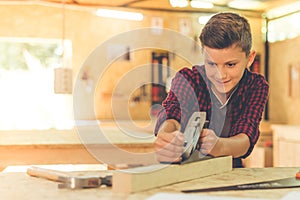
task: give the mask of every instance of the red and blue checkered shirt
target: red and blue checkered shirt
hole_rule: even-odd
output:
[[[160,126],[167,119],[176,119],[181,125],[181,131],[183,132],[189,118],[193,112],[200,111],[206,111],[207,120],[210,121],[209,128],[214,130],[217,135],[221,137],[228,137],[236,135],[240,133],[244,133],[249,137],[250,143],[250,147],[247,153],[240,158],[245,158],[252,152],[253,148],[257,141],[260,134],[259,130],[259,126],[267,99],[268,98],[269,86],[265,79],[262,75],[248,71],[248,69],[245,69],[243,76],[238,85],[225,107],[223,108],[213,93],[210,87],[211,84],[206,75],[204,66],[194,66],[192,69],[184,68],[179,71],[173,79],[170,90],[167,97],[162,104],[162,108],[158,114],[155,130],[155,134],[157,134]]]

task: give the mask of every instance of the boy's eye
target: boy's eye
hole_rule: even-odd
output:
[[[216,66],[217,65],[213,62],[207,62],[208,65],[214,67],[212,66]]]
[[[233,67],[237,64],[235,63],[228,63],[227,66],[229,67]]]

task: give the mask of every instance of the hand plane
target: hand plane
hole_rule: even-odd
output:
[[[182,155],[182,159],[183,161],[188,159],[193,153],[196,149],[200,134],[204,125],[206,117],[206,113],[204,112],[194,112],[190,118],[185,128],[184,133],[184,137],[185,141],[184,146],[184,152]]]

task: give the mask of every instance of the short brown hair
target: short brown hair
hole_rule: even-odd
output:
[[[252,47],[252,39],[250,26],[247,19],[235,13],[226,12],[222,12],[215,15],[211,17],[202,30],[199,38],[202,44],[202,46],[206,46],[210,48],[218,49],[222,49],[230,47],[233,45],[238,45],[236,46],[241,47],[244,52],[248,55]]]

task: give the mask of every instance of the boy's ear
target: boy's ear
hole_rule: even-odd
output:
[[[249,68],[253,62],[256,56],[256,51],[253,50],[249,52],[251,53],[248,55],[248,59],[247,68]]]

